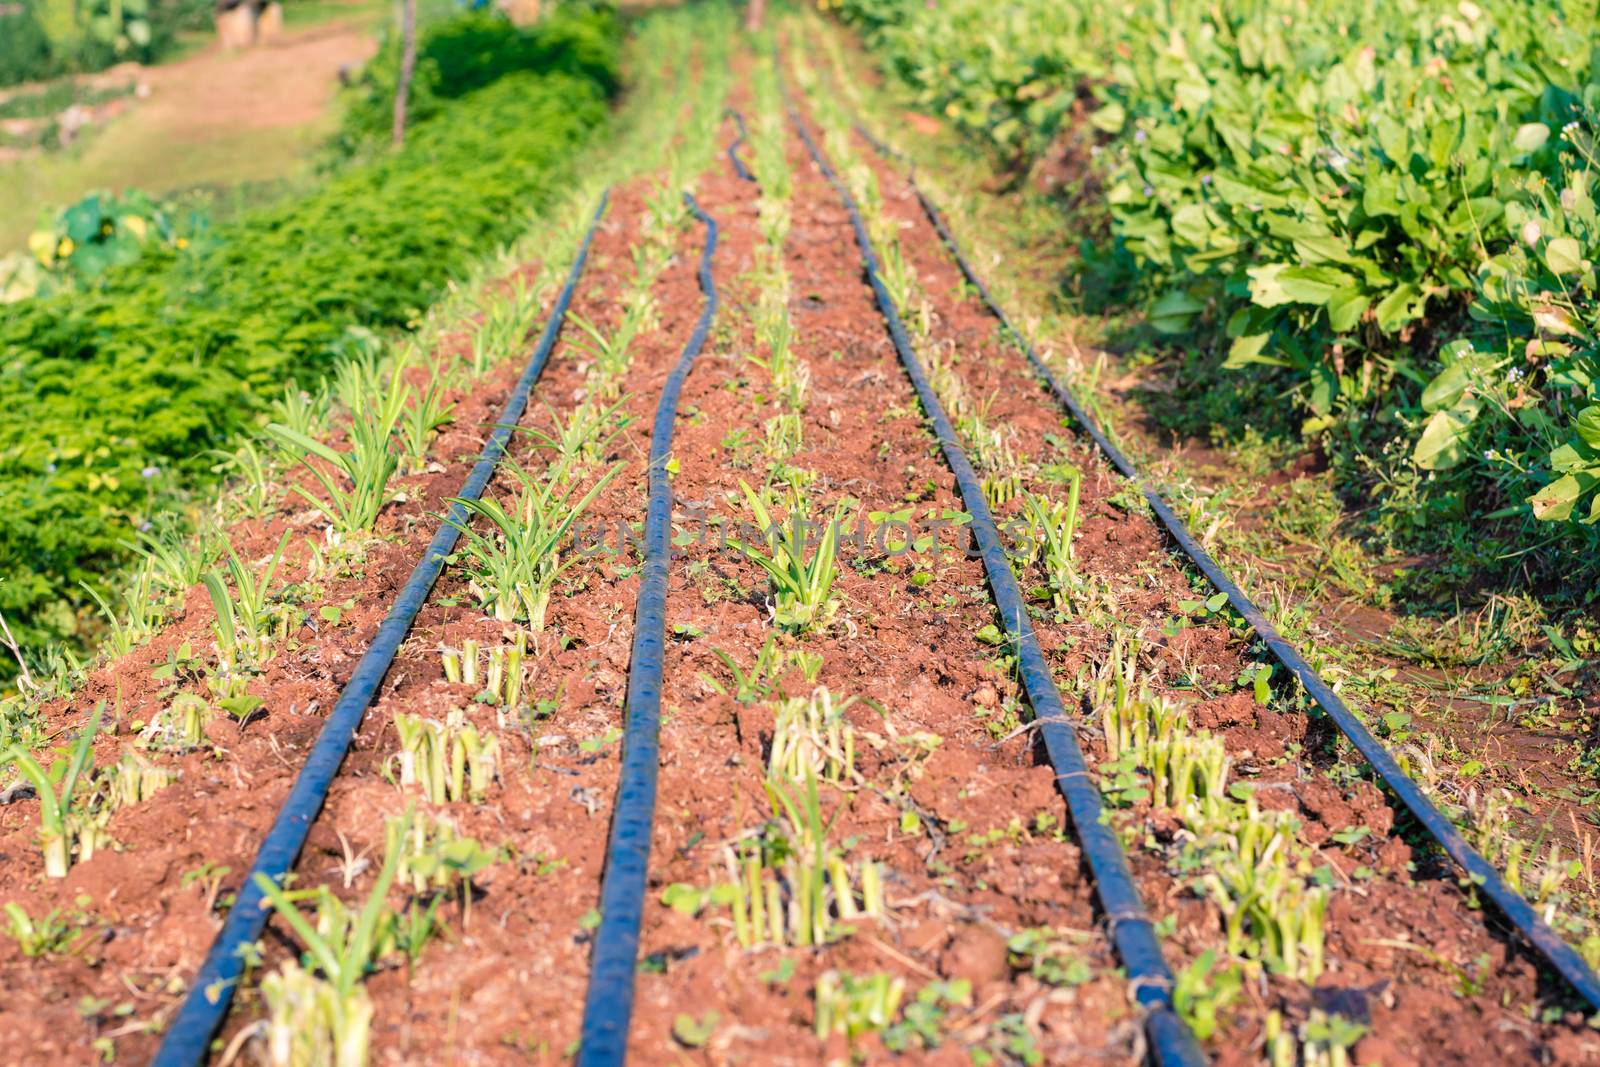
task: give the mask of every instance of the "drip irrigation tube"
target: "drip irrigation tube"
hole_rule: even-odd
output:
[[[853,227],[866,274],[900,360],[925,409],[972,518],[971,525],[1000,616],[1017,651],[1019,669],[1044,745],[1091,871],[1112,938],[1127,973],[1134,998],[1145,1011],[1145,1027],[1155,1060],[1160,1064],[1190,1067],[1207,1062],[1194,1038],[1172,1007],[1173,977],[1138,893],[1117,835],[1104,820],[1100,792],[1092,778],[1035,633],[979,481],[930,382],[881,277],[880,262],[855,201],[819,149],[794,106],[786,101],[790,116],[811,157],[843,201]]]
[[[675,417],[682,387],[705,343],[719,304],[712,267],[718,236],[717,223],[686,193],[685,204],[707,232],[697,274],[706,302],[691,338],[663,386],[653,425],[648,468],[648,499],[643,563],[625,705],[621,771],[601,889],[600,924],[596,931],[577,1062],[580,1067],[612,1067],[625,1061],[656,796],[671,527],[672,489],[668,470]]]
[[[737,135],[727,148],[726,153],[737,176],[742,180],[754,182],[755,178],[738,153],[740,147],[747,142],[747,128],[742,115],[735,109],[730,107],[725,109],[725,114],[734,121],[737,131]]]
[[[245,962],[240,950],[260,938],[269,914],[256,878],[262,874],[280,885],[295,863],[365,713],[432,588],[470,515],[461,503],[453,503],[339,697],[264,840],[222,928],[152,1062],[153,1067],[192,1067],[207,1060],[210,1043],[225,1018]],[[609,189],[602,194],[571,269],[538,342],[458,496],[471,501],[481,497],[528,402],[531,391],[545,369],[609,198]]]
[[[939,211],[912,177],[907,177],[923,210],[967,280],[1005,332],[1009,333],[1058,402],[1090,437],[1116,469],[1134,483],[1180,549],[1249,624],[1282,667],[1294,675],[1314,701],[1375,770],[1387,787],[1533,947],[1593,1009],[1600,1010],[1600,976],[1540,918],[1537,912],[1465,838],[1380,742],[1255,604],[1193,537],[1186,525],[1148,483],[1038,355],[1026,336],[1014,325],[959,248]],[[883,156],[906,158],[857,125],[856,130]]]

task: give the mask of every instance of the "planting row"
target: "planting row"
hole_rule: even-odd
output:
[[[984,3],[846,2],[840,5],[918,102],[1027,168],[1067,183],[1073,211],[1065,223],[1096,233],[1082,283],[1091,308],[1112,301],[1138,308],[1148,326],[1172,339],[1165,362],[1188,402],[1155,414],[1178,432],[1236,442],[1254,433],[1306,442],[1327,452],[1348,496],[1379,495],[1370,527],[1380,543],[1446,555],[1463,572],[1559,582],[1591,556],[1595,459],[1593,128],[1600,81],[1590,50],[1594,11],[1572,4],[1413,2],[1380,12],[1357,0],[1315,6],[1266,0],[1220,9],[1202,3],[1123,3],[1109,19],[1098,11],[1044,3],[1013,7],[999,18]],[[1440,581],[1419,574],[1418,591],[1433,596]]]
[[[0,330],[0,492],[9,504],[0,520],[0,608],[29,659],[38,664],[58,642],[72,655],[98,630],[92,597],[113,590],[140,530],[181,537],[190,533],[198,488],[241,470],[233,458],[217,456],[285,396],[320,387],[341,357],[357,358],[378,334],[411,328],[424,308],[492,246],[519,235],[530,219],[553,203],[573,156],[606,121],[606,97],[615,83],[619,30],[613,16],[572,5],[524,33],[497,16],[465,15],[430,26],[421,44],[426,95],[421,118],[402,151],[350,163],[305,195],[211,228],[190,229],[166,219],[145,220],[133,204],[84,203],[66,220],[60,242],[43,253],[70,281],[61,293],[8,305]],[[354,92],[345,133],[356,141],[366,129],[362,104],[378,92]],[[485,86],[480,69],[502,75]]]
[[[1575,1064],[1596,1053],[1578,1007],[1522,945],[1488,923],[1443,857],[1398,827],[1392,804],[1230,606],[1166,550],[1142,495],[1074,433],[943,249],[905,180],[860,141],[798,22],[735,53],[731,11],[706,6],[653,17],[649,53],[688,58],[642,74],[632,126],[623,125],[606,172],[618,177],[531,409],[384,679],[289,877],[255,883],[275,916],[233,985],[207,989],[193,977],[323,719],[454,493],[589,218],[599,189],[584,188],[563,213],[565,240],[534,234],[545,265],[426,332],[427,346],[375,351],[341,365],[336,405],[300,395],[282,407],[268,440],[301,459],[238,487],[257,512],[213,544],[152,543],[149,588],[127,606],[157,605],[78,691],[29,702],[8,754],[33,784],[1,808],[10,939],[0,939],[0,962],[17,993],[4,1008],[42,1057],[149,1052],[181,999],[234,1006],[212,1050],[279,1064],[397,1058],[620,1058],[621,1044],[579,1043],[601,1003],[640,1059],[822,1061],[961,1055],[988,1064],[1141,1059],[1150,1025],[1160,1056],[1191,1058],[1150,1023],[1166,1005],[1212,1056],[1286,1063],[1524,1058]],[[658,723],[640,710],[641,601],[654,559],[666,564]],[[651,804],[639,918],[607,905],[622,825]],[[1107,823],[1062,806],[1062,734],[1081,737]],[[1105,827],[1118,839],[1154,926],[1105,897]],[[1519,886],[1562,918],[1561,860],[1527,855]],[[672,489],[670,554],[645,539],[650,482]],[[620,975],[587,972],[619,923],[638,948]],[[726,103],[747,115],[747,181],[723,153]],[[651,459],[668,385],[678,386],[670,456]],[[1143,928],[1172,966],[1129,958],[1129,931]],[[703,352],[684,368],[713,289],[721,305]],[[1004,542],[978,558],[968,541],[991,512]],[[655,745],[645,797],[623,769]],[[713,284],[697,275],[714,224]]]

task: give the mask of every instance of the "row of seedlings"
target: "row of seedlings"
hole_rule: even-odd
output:
[[[687,564],[677,670],[668,671],[668,695],[680,700],[664,752],[672,848],[658,847],[662,906],[646,936],[644,985],[637,1051],[659,1054],[665,1045],[757,1055],[871,1056],[875,1049],[922,1053],[950,1043],[993,1061],[1068,1047],[1122,1047],[1129,1015],[1102,941],[1087,931],[1087,891],[1063,906],[1053,874],[1034,881],[1038,853],[1063,857],[1057,800],[1048,774],[1027,764],[988,767],[990,739],[967,720],[961,686],[984,692],[1008,683],[990,660],[993,609],[979,568],[945,543],[940,554],[924,531],[904,538],[914,519],[959,525],[959,501],[935,480],[941,474],[881,333],[839,210],[782,119],[775,68],[755,72],[757,173],[768,204],[757,206],[757,221],[795,220],[783,248],[786,322],[776,317],[767,277],[751,301],[755,358],[770,365],[779,338],[810,373],[800,447],[791,457],[758,455],[765,442],[726,413],[725,390],[757,395],[758,426],[787,413],[785,375],[728,373],[701,385],[708,427],[686,428],[684,447],[720,445],[731,471],[686,464],[684,496],[698,508],[723,509],[718,551]],[[784,159],[798,195],[780,212],[762,155]],[[743,975],[726,1002],[702,999],[729,972]],[[703,741],[732,726],[737,755]],[[690,951],[707,926],[720,934],[716,948]],[[1007,892],[1020,877],[1031,882],[1027,893]],[[939,648],[937,667],[919,649]],[[758,459],[766,477],[750,485]],[[735,1022],[764,1019],[758,1030]]]
[[[52,673],[30,674],[6,712],[5,769],[31,785],[38,804],[37,842],[47,883],[17,885],[6,905],[9,931],[45,991],[66,971],[65,988],[82,991],[80,1012],[24,1011],[45,1043],[90,1041],[110,1056],[119,1049],[148,1050],[205,944],[190,937],[177,957],[166,946],[184,928],[209,929],[231,900],[228,878],[245,867],[277,794],[247,799],[261,781],[276,779],[317,732],[317,710],[337,693],[332,665],[360,653],[361,630],[383,605],[369,588],[391,560],[417,551],[427,535],[426,516],[456,479],[446,467],[473,453],[496,398],[516,374],[509,362],[534,324],[570,234],[537,229],[537,242],[551,258],[543,269],[506,272],[506,253],[489,258],[476,276],[452,288],[412,338],[389,341],[353,328],[338,341],[329,379],[314,390],[288,384],[263,433],[218,460],[232,478],[198,517],[193,535],[175,525],[140,529],[132,547],[141,557],[119,595],[102,604],[107,626],[101,649],[89,665],[63,660]],[[140,862],[114,864],[91,895],[56,881],[108,849],[141,854]],[[104,956],[94,948],[109,929],[139,929],[149,950]],[[31,803],[9,805],[7,836],[21,836]],[[254,830],[244,835],[209,818],[221,805]]]
[[[1120,821],[1129,846],[1143,846],[1172,876],[1182,918],[1194,915],[1184,900],[1205,902],[1204,918],[1180,931],[1191,964],[1180,974],[1175,998],[1199,1036],[1254,1041],[1272,1063],[1339,1062],[1370,1032],[1380,1011],[1324,1009],[1311,990],[1330,967],[1326,945],[1331,896],[1345,889],[1331,920],[1346,930],[1340,980],[1419,963],[1463,997],[1477,999],[1495,969],[1533,1022],[1539,1018],[1531,971],[1474,923],[1455,923],[1449,933],[1475,954],[1459,963],[1437,956],[1415,915],[1382,927],[1368,916],[1379,867],[1402,871],[1410,855],[1389,832],[1393,816],[1377,790],[1346,763],[1325,776],[1309,768],[1303,698],[1274,692],[1260,648],[1211,649],[1193,630],[1207,626],[1225,642],[1249,633],[1219,597],[1207,597],[1199,582],[1141,561],[1141,582],[1117,582],[1103,560],[1085,569],[1074,559],[1082,477],[1046,420],[1027,421],[1005,399],[997,406],[1002,426],[1036,428],[1050,454],[1018,462],[988,417],[1003,394],[1005,378],[982,359],[960,360],[954,342],[994,332],[979,310],[951,310],[948,322],[916,289],[914,268],[887,254],[891,272],[902,271],[908,318],[916,321],[935,383],[982,468],[992,505],[1016,497],[1017,571],[1036,584],[1042,616],[1081,636],[1112,631],[1137,644],[1139,629],[1186,699],[1180,704],[1133,683],[1133,658],[1099,640],[1062,660],[1065,667],[1104,657],[1099,681],[1080,687],[1085,702],[1103,717],[1105,752],[1101,785],[1112,804],[1127,809]],[[1118,619],[1148,611],[1145,590],[1178,585],[1174,614],[1132,628]],[[1233,1016],[1271,987],[1270,1006],[1250,1020]],[[1065,501],[1035,495],[1051,482],[1063,485]],[[994,391],[980,402],[968,386],[975,380]],[[1390,883],[1392,893],[1417,897],[1420,891]],[[916,214],[905,206],[889,233]],[[1195,707],[1209,728],[1191,726]]]
[[[1310,646],[1317,672],[1340,680],[1342,690],[1363,701],[1370,725],[1389,742],[1405,769],[1484,857],[1502,872],[1512,889],[1534,903],[1545,922],[1576,947],[1591,967],[1600,967],[1600,930],[1596,924],[1594,896],[1599,863],[1593,835],[1569,809],[1539,813],[1527,798],[1528,790],[1485,782],[1483,761],[1415,728],[1415,700],[1439,700],[1427,686],[1400,681],[1389,658],[1360,654],[1347,635],[1317,616],[1313,607],[1320,579],[1296,597],[1285,580],[1263,566],[1255,538],[1226,507],[1229,489],[1210,487],[1188,473],[1178,454],[1158,452],[1112,436],[1124,451],[1136,455],[1198,536],[1202,546],[1220,560],[1255,602],[1270,605],[1269,615],[1297,646]],[[975,198],[933,172],[923,171],[916,181],[950,212],[943,219],[976,261],[999,266],[1005,259],[986,238]],[[1097,390],[1107,367],[1105,356],[1090,358],[1068,340],[1069,354],[1047,347],[1042,354],[1057,379],[1066,383],[1108,429]],[[835,29],[820,20],[810,21],[827,52],[831,87],[843,93],[857,113],[872,107],[849,72]],[[1015,280],[1000,272],[987,280],[1005,304],[1017,304]],[[1345,568],[1334,547],[1316,567]],[[1486,614],[1492,619],[1497,605],[1492,600]],[[878,111],[880,125],[892,117]]]
[[[683,272],[684,213],[674,181],[638,177],[616,188],[578,300],[541,391],[548,399],[519,436],[525,447],[503,463],[495,492],[476,504],[435,599],[391,674],[416,672],[394,684],[367,729],[376,759],[338,784],[321,821],[396,870],[395,891],[380,879],[365,900],[398,923],[406,937],[377,945],[362,970],[378,973],[371,994],[357,989],[383,1021],[371,1044],[412,1054],[450,1040],[459,1048],[571,1051],[562,1029],[581,975],[584,941],[596,917],[582,908],[594,899],[605,767],[617,737],[614,727],[587,731],[580,720],[615,707],[596,667],[627,645],[619,611],[600,627],[578,607],[599,597],[624,595],[632,569],[621,561],[606,579],[598,562],[631,542],[640,466],[635,442],[648,397],[638,388],[679,330],[669,305]],[[640,122],[636,139],[616,146],[607,170],[620,176],[645,174],[664,154],[681,153],[717,103],[712,92],[678,72],[679,82]],[[271,975],[262,985],[270,1033],[302,1035],[315,1030],[316,1015],[279,1018]],[[676,42],[689,52],[719,38],[702,24],[715,13],[693,12],[674,20]],[[289,897],[279,906],[288,925],[300,926],[288,909],[308,903]],[[333,890],[324,883],[310,901],[319,912]],[[372,839],[376,812],[386,828],[382,844]],[[300,962],[286,959],[277,974],[303,972]],[[424,945],[441,940],[445,947],[419,960]],[[401,908],[383,903],[398,892]]]

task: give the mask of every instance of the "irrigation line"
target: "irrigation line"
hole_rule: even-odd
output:
[[[1044,362],[1025,335],[1011,321],[961,251],[940,212],[911,176],[907,178],[928,218],[963,274],[1005,332],[1009,333],[1053,395],[1118,471],[1139,487],[1145,499],[1180,549],[1253,629],[1280,665],[1296,677],[1316,704],[1371,765],[1388,788],[1530,944],[1594,1010],[1600,1010],[1600,977],[1539,915],[1534,906],[1508,884],[1500,872],[1474,849],[1413,779],[1409,777],[1386,748],[1191,534],[1184,522],[1142,476]],[[856,129],[882,156],[906,158],[857,125]]]
[[[736,175],[742,180],[753,182],[757,180],[737,152],[747,141],[747,128],[742,115],[735,108],[727,107],[724,114],[733,120],[737,129],[737,135],[726,150],[726,154],[732,165]]]
[[[1194,1067],[1207,1061],[1172,1005],[1173,977],[1139,895],[1117,835],[1104,819],[1100,791],[1089,775],[1086,761],[1027,614],[1025,601],[1010,568],[1007,554],[976,475],[915,351],[881,276],[880,262],[854,199],[825,158],[786,93],[786,108],[810,155],[843,202],[851,222],[867,276],[901,362],[925,409],[950,469],[954,472],[1002,621],[1017,652],[1019,670],[1059,788],[1068,806],[1112,939],[1129,978],[1130,992],[1145,1012],[1144,1021],[1154,1059],[1165,1067]]]
[[[582,1067],[612,1067],[625,1061],[656,798],[671,528],[672,488],[668,471],[675,418],[682,387],[705,343],[719,304],[712,268],[718,234],[717,224],[686,192],[684,202],[707,231],[697,274],[706,300],[697,325],[663,387],[653,423],[648,470],[648,499],[643,563],[624,713],[621,767],[600,895],[601,922],[595,933],[577,1063]]]
[[[281,885],[295,863],[366,712],[470,516],[464,504],[453,503],[341,693],[264,840],[222,928],[152,1062],[152,1067],[192,1067],[207,1060],[210,1043],[226,1016],[245,963],[242,951],[262,935],[269,913],[256,877],[262,875]],[[566,280],[538,342],[458,496],[467,501],[480,499],[528,402],[531,391],[547,365],[609,197],[609,189],[603,192]]]

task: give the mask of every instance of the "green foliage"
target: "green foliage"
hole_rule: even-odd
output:
[[[204,219],[195,213],[179,221],[168,209],[137,190],[119,196],[93,192],[58,213],[51,225],[29,236],[29,255],[17,253],[0,260],[0,278],[10,278],[0,291],[0,303],[9,303],[35,296],[66,292],[101,276],[112,267],[130,265],[140,258],[148,241],[169,248],[184,248],[204,227]]]
[[[51,54],[50,41],[29,4],[23,3],[9,13],[0,16],[0,86],[45,78],[54,73],[55,65]]]
[[[598,5],[570,2],[556,9],[540,25],[537,33],[522,33],[503,14],[493,11],[467,13],[420,28],[416,64],[408,104],[410,122],[423,122],[440,114],[452,101],[478,90],[513,72],[531,69],[562,73],[597,84],[608,94],[618,87],[618,36]],[[345,110],[336,147],[346,153],[387,143],[391,132],[392,112],[400,62],[400,39],[391,33],[346,95]]]
[[[843,5],[922,104],[1022,166],[1076,138],[1089,144],[1115,242],[1089,259],[1115,268],[1151,334],[1186,338],[1179,377],[1187,394],[1210,405],[1191,417],[1237,429],[1242,418],[1322,443],[1348,491],[1380,493],[1375,528],[1397,545],[1444,551],[1479,566],[1555,574],[1596,537],[1575,524],[1600,519],[1600,465],[1578,418],[1600,399],[1595,371],[1600,304],[1593,265],[1600,242],[1591,180],[1600,77],[1591,55],[1595,9],[1567,0],[1402,0],[1379,7],[1369,0],[1250,0],[1221,6],[1192,0],[1123,0],[1109,10],[1035,0],[999,10],[978,0],[925,5],[913,0],[846,0]],[[1518,550],[1550,537],[1535,521],[1562,522],[1563,543],[1539,557]],[[1084,99],[1093,103],[1085,128],[1074,118]]]
[[[205,24],[212,5],[204,0],[12,0],[0,16],[0,86],[41,79],[64,73],[94,71],[125,61],[154,62],[173,48],[179,30]]]
[[[559,190],[554,171],[606,120],[605,81],[525,69],[461,97],[414,129],[403,150],[345,170],[308,195],[221,225],[187,249],[147,246],[136,264],[109,267],[79,293],[11,304],[0,326],[0,569],[13,579],[0,588],[0,605],[25,647],[75,634],[83,601],[77,582],[104,588],[134,530],[164,511],[179,510],[195,488],[215,477],[206,453],[257,420],[290,377],[311,381],[328,372],[350,327],[406,329],[449,278],[515,232]],[[555,66],[570,65],[544,36],[573,37],[564,15],[530,31]],[[577,15],[605,40],[617,33],[609,15]]]

